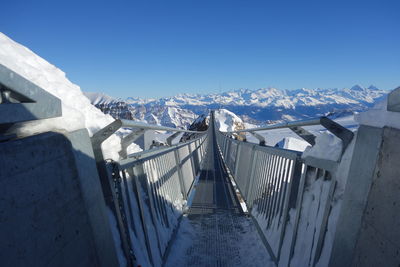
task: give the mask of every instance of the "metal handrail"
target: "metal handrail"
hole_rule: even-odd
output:
[[[143,235],[143,247],[146,247],[146,253],[152,265],[158,266],[165,256],[170,241],[179,224],[183,210],[182,208],[180,216],[176,216],[176,212],[181,204],[187,202],[188,196],[192,190],[200,171],[200,166],[206,153],[205,150],[207,135],[203,135],[195,139],[168,147],[139,152],[131,155],[127,158],[114,162],[118,167],[121,179],[121,190],[122,198],[128,200],[121,205],[127,220],[127,227],[138,235]],[[138,210],[132,209],[131,201],[136,203]],[[134,222],[136,218],[140,217],[140,222]]]
[[[338,163],[336,162],[318,159],[301,159],[302,152],[245,142],[233,139],[225,132],[217,131],[217,140],[220,152],[237,188],[246,204],[250,215],[253,219],[259,231],[272,258],[278,266],[279,265],[284,240],[288,238],[290,247],[290,255],[285,255],[290,262],[293,255],[297,239],[297,232],[301,227],[303,199],[311,183],[315,180],[320,179],[328,184],[324,189],[324,197],[315,200],[322,208],[318,209],[321,215],[319,230],[315,229],[315,237],[312,241],[316,249],[311,259],[312,267],[319,259],[325,238],[325,234],[336,185],[336,178],[334,174]],[[274,129],[319,124],[326,122],[322,117],[320,119],[281,124]],[[287,224],[289,220],[289,213],[290,209],[294,210],[291,226],[287,229]],[[240,132],[251,131],[255,129],[247,129]],[[337,133],[337,129],[332,130]]]
[[[169,146],[156,148],[139,152],[134,153],[129,155],[126,159],[122,159],[117,163],[119,164],[121,169],[125,169],[131,167],[137,162],[147,160],[151,158],[157,157],[170,152],[191,144],[197,141],[202,140],[202,141],[201,145],[204,141],[203,135],[199,137],[188,141]]]
[[[341,125],[332,120],[328,118],[323,116],[323,117],[306,120],[304,120],[289,122],[254,128],[222,132],[225,134],[234,134],[247,132],[255,136],[260,141],[260,145],[265,145],[265,138],[259,134],[255,133],[258,131],[265,131],[277,129],[287,128],[294,132],[300,137],[313,146],[315,143],[316,136],[301,127],[310,126],[321,125],[330,132],[337,137],[342,140],[342,155],[350,143],[354,136],[354,133]]]
[[[121,127],[130,128],[135,128],[149,130],[156,130],[165,131],[176,132],[195,133],[204,133],[204,131],[196,131],[188,130],[177,128],[168,127],[156,125],[148,124],[146,123],[129,120],[121,119]]]
[[[288,122],[270,125],[268,126],[260,127],[230,131],[226,131],[226,133],[232,133],[251,132],[262,131],[269,130],[285,128],[296,127],[308,126],[319,125],[321,124],[321,119],[325,118],[327,117],[319,117],[321,118],[316,118],[307,120],[303,120]]]
[[[197,174],[200,170],[200,165],[205,154],[205,141],[207,137],[204,131],[194,131],[149,124],[134,121],[118,119],[114,121],[94,134],[91,139],[98,170],[106,203],[112,210],[116,217],[125,254],[128,259],[131,255],[132,247],[131,240],[135,237],[130,236],[131,231],[143,236],[144,244],[151,265],[157,266],[164,253],[169,239],[165,240],[165,233],[171,234],[174,229],[173,225],[176,223],[175,213],[170,214],[170,211],[175,209],[176,202],[183,203],[187,201],[187,196],[190,192]],[[176,132],[168,138],[168,146],[143,151],[128,155],[127,150],[128,146],[144,135],[146,131],[161,131]],[[101,144],[121,128],[131,128],[133,132],[122,138],[120,155],[122,159],[118,161],[105,162],[102,151]],[[173,145],[172,141],[181,132],[198,134],[197,138]],[[140,222],[135,221],[139,214]],[[150,224],[154,231],[148,229]]]

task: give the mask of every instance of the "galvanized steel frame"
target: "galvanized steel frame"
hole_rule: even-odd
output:
[[[33,120],[45,119],[62,116],[61,100],[15,72],[1,64],[0,65],[0,123],[5,129],[4,125],[11,125],[15,123]]]
[[[263,224],[267,227],[261,231],[263,235],[272,227],[274,221],[278,220],[279,239],[279,243],[275,249],[268,243],[267,247],[277,265],[280,260],[284,237],[291,234],[290,253],[287,266],[289,266],[295,248],[303,198],[305,187],[305,182],[309,173],[323,173],[323,177],[329,177],[330,185],[328,194],[322,203],[323,207],[320,229],[316,236],[316,248],[311,259],[311,267],[317,263],[321,254],[329,215],[336,186],[336,180],[332,175],[338,166],[337,162],[309,157],[305,159],[301,158],[301,152],[293,151],[274,147],[257,145],[232,139],[228,133],[217,132],[217,140],[221,154],[227,167],[231,172],[241,195],[245,201],[250,214],[261,230]],[[292,232],[286,234],[286,226],[290,209],[295,209],[294,227]],[[253,216],[254,212],[263,215],[257,219]],[[240,169],[246,169],[245,175],[241,174]],[[263,236],[264,240],[268,241],[268,236]],[[232,152],[236,155],[232,158]],[[250,157],[246,156],[250,152]]]

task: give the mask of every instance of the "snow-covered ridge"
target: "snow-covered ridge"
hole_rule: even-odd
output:
[[[372,85],[366,88],[359,85],[356,85],[350,88],[336,89],[312,89],[304,88],[293,90],[282,90],[275,88],[263,88],[255,90],[245,89],[234,90],[222,93],[203,94],[181,94],[171,97],[156,99],[151,99],[129,98],[125,100],[113,100],[102,94],[90,96],[93,104],[97,105],[115,105],[115,102],[123,102],[135,110],[133,118],[147,121],[145,117],[154,117],[150,121],[160,123],[161,119],[156,113],[162,108],[169,107],[179,108],[187,113],[192,113],[197,115],[206,114],[212,109],[223,108],[228,110],[234,113],[238,116],[246,123],[259,124],[298,120],[321,116],[327,116],[338,117],[350,115],[356,112],[363,111],[373,106],[374,103],[387,95],[388,91],[380,89]]]
[[[372,104],[376,99],[388,93],[386,90],[379,89],[372,85],[366,88],[359,85],[352,86],[354,87],[340,89],[336,88],[330,89],[310,89],[304,88],[293,90],[282,90],[275,88],[261,88],[256,90],[242,89],[221,93],[203,94],[180,94],[176,96],[157,99],[137,99],[129,98],[129,104],[136,104],[163,103],[169,105],[193,105],[198,106],[213,103],[227,105],[239,105],[261,107],[272,106],[276,107],[291,108],[298,106],[317,106],[323,104],[351,104],[368,103]]]
[[[238,130],[245,129],[245,126],[241,118],[240,119],[237,115],[230,111],[225,109],[215,110],[215,118],[216,126],[219,130],[224,132],[229,131],[233,131]]]
[[[28,135],[48,131],[57,131],[61,132],[68,131],[72,131],[83,128],[87,129],[90,135],[109,124],[114,120],[110,115],[106,115],[92,105],[87,97],[82,93],[80,87],[69,81],[65,73],[30,50],[22,45],[15,42],[1,32],[0,34],[0,63],[29,80],[61,100],[62,104],[62,116],[57,118],[29,122],[18,125],[11,130],[20,135]],[[103,149],[106,157],[111,158],[118,158],[118,152],[120,149],[120,138],[113,134],[103,145]]]

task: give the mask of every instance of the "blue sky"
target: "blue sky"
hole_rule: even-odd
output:
[[[242,88],[254,89],[271,86],[283,89],[330,87],[348,87],[358,83],[365,86],[372,84],[385,89],[392,89],[400,85],[400,1],[246,1],[224,0],[104,1],[28,1],[4,1],[1,7],[0,31],[29,48],[67,73],[68,78],[86,91],[100,91],[116,97],[157,97],[174,95],[178,93],[206,93]]]

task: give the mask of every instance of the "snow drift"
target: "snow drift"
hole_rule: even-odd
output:
[[[55,131],[59,132],[72,131],[86,127],[91,137],[97,131],[110,123],[114,120],[111,116],[104,114],[92,105],[89,100],[81,91],[80,87],[69,81],[64,72],[37,55],[27,48],[22,45],[17,43],[2,33],[0,33],[0,63],[29,80],[48,92],[59,98],[62,102],[62,116],[57,118],[21,123],[17,125],[10,130],[22,136],[34,134],[47,131]],[[103,145],[103,150],[106,158],[118,159],[118,152],[120,149],[120,138],[113,134]]]

